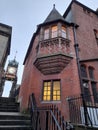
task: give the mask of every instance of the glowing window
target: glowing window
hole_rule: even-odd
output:
[[[43,86],[43,101],[53,101],[51,100],[55,101],[59,101],[61,97],[60,83],[59,79],[58,81],[44,81]]]
[[[52,38],[57,37],[57,26],[53,26],[52,29]]]
[[[54,81],[53,84],[53,100],[60,100],[60,81]]]

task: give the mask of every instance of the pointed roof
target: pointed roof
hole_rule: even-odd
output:
[[[17,69],[18,65],[18,62],[14,59],[10,61],[9,60],[8,66],[16,67]]]
[[[47,23],[59,20],[65,21],[66,20],[62,17],[64,16],[60,16],[62,15],[55,9],[55,5],[54,3],[52,11],[50,13],[44,22],[45,23]]]

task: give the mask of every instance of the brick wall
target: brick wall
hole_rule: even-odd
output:
[[[82,7],[74,3],[72,6],[73,10],[73,14],[75,19],[75,22],[80,26],[77,29],[77,40],[79,45],[80,51],[80,55],[81,59],[86,59],[97,58],[98,56],[98,47],[95,37],[94,33],[94,29],[98,30],[98,16],[96,15],[92,12],[88,11]]]

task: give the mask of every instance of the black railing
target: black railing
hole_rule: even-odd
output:
[[[98,103],[94,103],[94,99],[93,101],[94,97],[92,96],[90,96],[91,101],[89,101],[85,100],[88,99],[87,96],[82,96],[78,97],[72,97],[68,98],[69,105],[70,121],[75,124],[80,124],[89,126],[94,127],[98,127]]]
[[[66,122],[65,123],[64,118],[65,117],[61,116],[61,113],[56,106],[53,106],[53,105],[49,107],[37,107],[36,102],[34,95],[33,93],[30,97],[29,107],[30,113],[31,111],[31,115],[32,129],[35,130],[71,130],[75,129],[73,128],[73,124],[72,126],[71,123]]]

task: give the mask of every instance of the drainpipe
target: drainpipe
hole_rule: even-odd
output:
[[[76,54],[76,58],[78,69],[79,78],[80,84],[81,94],[83,94],[83,89],[82,84],[83,86],[81,75],[81,71],[80,64],[79,51],[79,45],[77,41],[76,34],[76,28],[79,26],[77,25],[74,23],[73,22],[73,27],[74,41],[74,45]]]
[[[80,64],[79,53],[79,45],[77,41],[76,34],[76,28],[79,26],[74,23],[72,23],[73,27],[74,41],[74,45],[76,54],[76,58],[78,70],[79,78],[80,84],[81,94],[82,100],[84,111],[85,125],[88,126],[88,119],[90,119],[88,114],[86,105],[85,101],[84,92],[82,79],[81,72]]]

